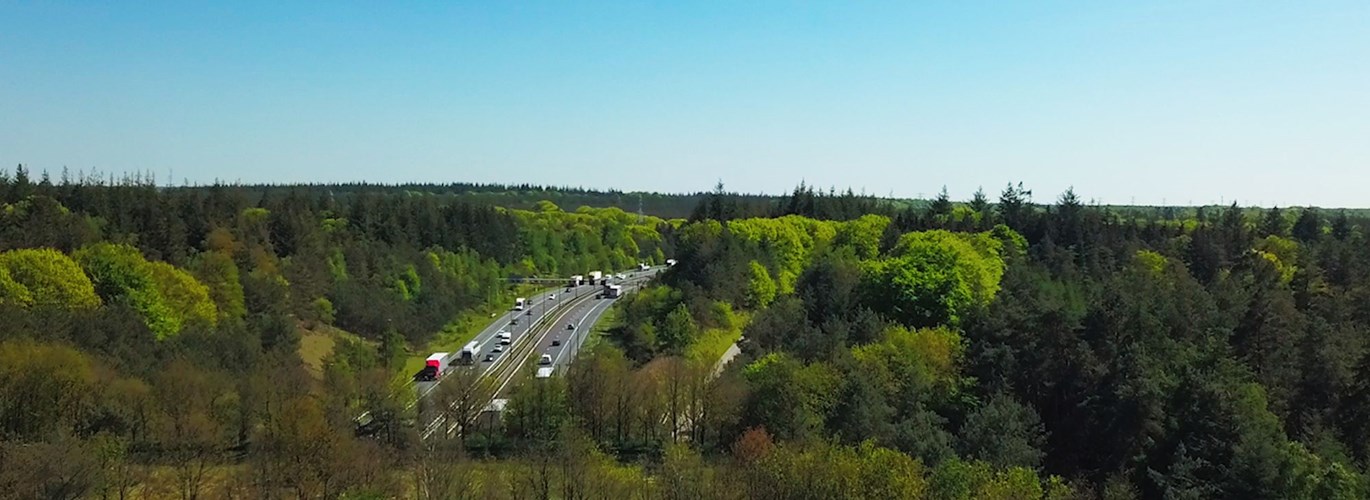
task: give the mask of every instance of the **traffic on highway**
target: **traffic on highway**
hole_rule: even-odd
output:
[[[437,365],[447,368],[414,374],[418,401],[428,396],[455,370],[477,370],[477,379],[493,378],[494,399],[505,397],[515,386],[526,365],[537,365],[537,377],[558,376],[573,359],[597,322],[617,298],[635,289],[665,268],[642,266],[635,271],[606,275],[591,273],[589,281],[573,277],[564,287],[543,290],[534,297],[517,299],[509,311],[501,315],[460,350],[452,353],[435,353],[430,359],[438,359]],[[436,409],[428,408],[419,415],[425,439],[439,429]]]

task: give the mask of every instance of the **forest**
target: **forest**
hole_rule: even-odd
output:
[[[738,195],[717,187],[662,218],[607,204],[575,205],[557,197],[517,204],[452,195],[419,186],[391,190],[351,186],[158,187],[143,179],[33,175],[22,167],[0,176],[0,489],[13,498],[929,498],[941,499],[1366,498],[1370,444],[1370,356],[1366,356],[1370,220],[1353,211],[1311,208],[1196,207],[1118,208],[1088,204],[1070,190],[1042,204],[1020,183],[958,202],[945,195],[914,205],[804,186],[774,200]],[[511,280],[662,262],[677,261],[655,284],[618,302],[605,337],[582,353],[565,376],[522,384],[501,417],[425,442],[410,425],[403,365],[460,329],[461,319],[502,306],[516,293]],[[332,348],[311,368],[303,338],[329,337]],[[444,384],[444,402],[481,389],[479,380]],[[365,412],[375,418],[373,429],[360,434],[353,416]],[[735,342],[741,353],[724,365],[718,360]]]

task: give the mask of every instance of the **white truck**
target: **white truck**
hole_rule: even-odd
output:
[[[510,332],[506,331],[502,331],[497,334],[498,341],[500,345],[510,345],[512,341],[512,336]]]
[[[480,344],[476,341],[470,341],[460,352],[458,362],[461,364],[469,365],[474,364],[480,355]]]
[[[621,285],[609,285],[605,287],[604,294],[605,298],[616,298],[621,296],[622,290]]]
[[[526,306],[526,298],[520,297],[516,299],[514,309],[516,311],[523,311]]]
[[[602,279],[602,273],[599,271],[593,271],[589,273],[589,284],[593,285],[601,283]]]
[[[584,280],[584,276],[580,275],[574,275],[569,279],[568,283],[568,287],[577,287],[582,285]]]

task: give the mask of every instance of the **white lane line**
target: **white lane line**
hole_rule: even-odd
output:
[[[602,300],[591,307],[589,312],[584,316],[580,320],[577,324],[572,336],[572,342],[567,342],[562,344],[556,358],[553,363],[553,367],[561,365],[561,358],[570,350],[568,346],[575,343],[573,337],[585,335],[583,328],[584,322],[595,314],[595,310],[607,304],[612,304],[613,300]]]
[[[562,319],[574,312],[574,308],[563,312],[559,315],[551,323],[548,330],[541,335],[535,342],[532,354],[539,354],[537,346],[550,334],[555,327],[554,325],[559,324]],[[506,387],[514,380],[516,379],[519,372],[531,356],[524,356],[518,365],[510,372],[510,376],[499,386],[495,392],[496,397],[503,392]]]

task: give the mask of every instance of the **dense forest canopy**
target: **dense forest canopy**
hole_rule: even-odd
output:
[[[1043,205],[1023,185],[1009,185],[995,197],[903,203],[801,186],[788,196],[761,199],[724,191],[652,198],[657,207],[638,215],[636,193],[471,184],[157,187],[148,182],[32,177],[22,168],[0,180],[0,490],[18,497],[463,498],[1365,498],[1370,457],[1370,285],[1370,221],[1358,212],[1309,208],[1149,208],[1092,206],[1070,191]],[[509,279],[618,269],[678,260],[655,284],[617,302],[607,338],[584,351],[565,376],[518,386],[500,422],[423,442],[411,425],[413,393],[403,385],[403,361],[457,330],[458,319],[504,306],[515,292]],[[329,339],[316,374],[303,361],[314,348],[302,337]],[[479,382],[456,380],[432,397],[447,404]],[[371,415],[368,432],[358,433],[354,415]],[[735,342],[741,353],[725,366],[718,361]]]

